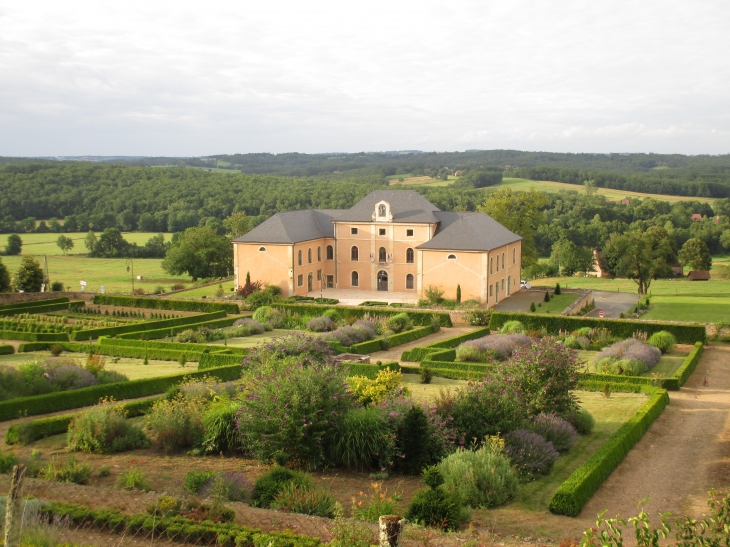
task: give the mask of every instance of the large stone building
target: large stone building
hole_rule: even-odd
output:
[[[256,280],[280,286],[284,296],[300,295],[326,288],[412,293],[414,298],[422,298],[428,286],[441,287],[445,298],[455,299],[457,285],[461,285],[462,301],[473,299],[491,306],[520,289],[521,257],[521,238],[484,213],[441,211],[415,191],[376,190],[347,210],[299,210],[276,214],[243,236],[234,240],[234,266],[236,287],[242,285],[247,272]]]

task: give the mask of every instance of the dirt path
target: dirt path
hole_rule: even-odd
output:
[[[652,498],[644,507],[654,515],[662,511],[699,516],[706,510],[707,492],[713,488],[721,489],[730,487],[730,346],[713,345],[707,348],[697,368],[680,392],[670,392],[670,404],[585,507],[579,518],[594,519],[596,514],[608,508],[608,515],[633,516],[637,514],[637,505],[643,498]],[[708,386],[702,385],[706,377]]]
[[[374,352],[371,356],[371,361],[379,360],[384,361],[400,361],[401,356],[404,351],[423,346],[449,338],[461,335],[476,329],[479,327],[464,326],[460,327],[442,328],[439,332],[409,343],[400,345],[385,351]]]

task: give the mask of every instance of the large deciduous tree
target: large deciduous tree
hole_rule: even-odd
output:
[[[537,262],[538,255],[535,243],[535,235],[539,226],[542,222],[541,207],[548,205],[548,200],[544,194],[533,189],[527,192],[521,191],[515,192],[508,188],[503,188],[489,195],[479,210],[489,215],[508,229],[522,237],[522,268]]]
[[[56,243],[58,247],[62,250],[64,255],[66,255],[68,251],[74,247],[74,243],[71,238],[63,235],[59,235]]]
[[[683,266],[687,266],[692,270],[698,270],[709,271],[712,265],[712,259],[708,248],[704,241],[698,238],[693,238],[686,241],[679,253],[679,261]]]
[[[251,218],[246,216],[245,212],[241,211],[238,211],[233,213],[228,217],[223,220],[223,225],[226,229],[227,234],[233,239],[246,234],[250,230]]]
[[[224,277],[230,276],[233,269],[233,250],[230,240],[223,236],[218,236],[212,228],[208,227],[189,228],[173,241],[172,245],[162,263],[163,270],[173,275],[188,274],[195,280],[199,278]]]
[[[22,246],[22,240],[18,234],[12,234],[8,236],[6,245],[5,250],[6,255],[12,256],[21,254]]]
[[[93,246],[90,256],[107,258],[127,256],[127,250],[129,243],[123,237],[119,229],[115,228],[106,228]]]
[[[33,256],[27,255],[22,258],[21,264],[13,280],[13,287],[16,291],[33,292],[40,292],[41,286],[44,282],[44,273],[39,263],[35,260]]]
[[[571,276],[578,272],[586,272],[594,268],[595,260],[592,249],[587,247],[579,246],[567,239],[561,239],[553,245],[550,260],[560,271],[562,275]]]
[[[7,268],[3,263],[0,258],[0,292],[7,292],[11,287],[11,281],[9,272]]]

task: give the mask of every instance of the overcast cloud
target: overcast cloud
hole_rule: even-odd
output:
[[[230,2],[94,1],[1,1],[0,6],[0,155],[202,155],[215,153],[367,151],[404,149],[451,150],[507,148],[548,151],[730,153],[730,2],[715,1],[427,1],[338,0]]]

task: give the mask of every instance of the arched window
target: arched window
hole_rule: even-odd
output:
[[[387,260],[387,253],[385,248],[384,247],[380,247],[379,250],[379,262],[386,262]]]
[[[355,287],[359,286],[359,277],[358,272],[354,271],[353,271],[351,275],[351,286]]]
[[[308,250],[308,263],[312,263],[312,250],[310,247]]]
[[[514,248],[513,251],[513,264],[516,264],[516,248]]]
[[[386,207],[384,204],[380,204],[378,208],[378,216],[382,218],[384,218],[386,215]]]
[[[351,249],[351,261],[358,261],[359,259],[359,251],[357,246],[352,246]]]
[[[411,247],[406,250],[406,263],[414,263],[414,251]]]
[[[298,265],[301,266],[302,264],[302,250],[299,250],[298,253]]]
[[[328,245],[326,249],[326,256],[327,260],[333,260],[334,250],[333,252],[333,247],[332,245]]]
[[[457,258],[458,257],[454,254],[450,254],[447,256],[447,260],[456,260]]]
[[[321,248],[322,247],[318,246],[317,251],[317,258],[318,262],[322,260],[321,253]]]
[[[493,260],[494,262],[493,258],[490,257],[490,274],[494,273],[493,272]]]
[[[266,252],[266,248],[264,247],[260,247],[259,250],[259,252]]]
[[[406,289],[413,289],[414,287],[414,277],[411,273],[406,276]]]

